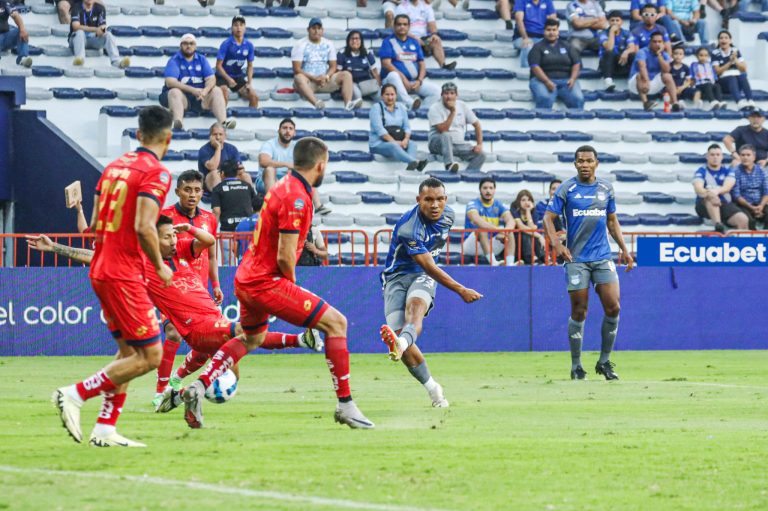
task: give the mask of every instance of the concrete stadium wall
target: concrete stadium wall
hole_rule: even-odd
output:
[[[764,314],[765,291],[768,287],[768,274],[762,269],[698,269],[641,268],[621,276],[622,309],[617,350],[681,349],[768,349],[768,315]],[[438,289],[436,307],[425,322],[425,331],[419,342],[425,352],[567,350],[566,325],[569,309],[563,269],[556,267],[528,268],[447,268],[455,279],[484,293],[484,300],[468,306],[446,289]],[[88,281],[86,268],[3,268],[0,280],[0,356],[25,355],[109,355],[114,353],[114,343],[99,316],[100,308]],[[323,297],[346,315],[350,324],[349,345],[352,352],[383,352],[377,329],[383,320],[383,305],[377,268],[299,268],[299,283]],[[592,294],[585,338],[585,350],[598,350],[602,313],[596,295]],[[238,312],[232,289],[235,268],[221,268],[221,276],[226,298],[223,311],[231,319],[237,319]],[[276,321],[270,328],[275,331],[296,332],[298,328]]]

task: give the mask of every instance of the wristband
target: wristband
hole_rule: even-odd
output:
[[[217,281],[211,281],[212,288],[215,290],[215,289],[220,288],[220,283]]]

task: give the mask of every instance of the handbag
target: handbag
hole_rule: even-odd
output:
[[[403,128],[399,126],[395,125],[385,126],[384,127],[388,134],[396,141],[404,141],[406,134]],[[384,121],[385,115],[383,104],[379,103],[382,113],[382,122]]]

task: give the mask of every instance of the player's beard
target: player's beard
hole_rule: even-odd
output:
[[[313,185],[314,188],[316,188],[320,187],[322,183],[324,178],[324,174],[322,175],[320,175],[315,181]]]
[[[279,135],[279,140],[282,145],[286,145],[290,143],[292,140],[292,138],[288,138],[288,139],[285,138],[281,135]]]

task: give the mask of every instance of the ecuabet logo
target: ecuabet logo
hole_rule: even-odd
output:
[[[642,266],[700,266],[719,267],[742,266],[768,266],[768,238],[759,237],[747,238],[697,237],[649,237],[638,239],[638,264]]]

